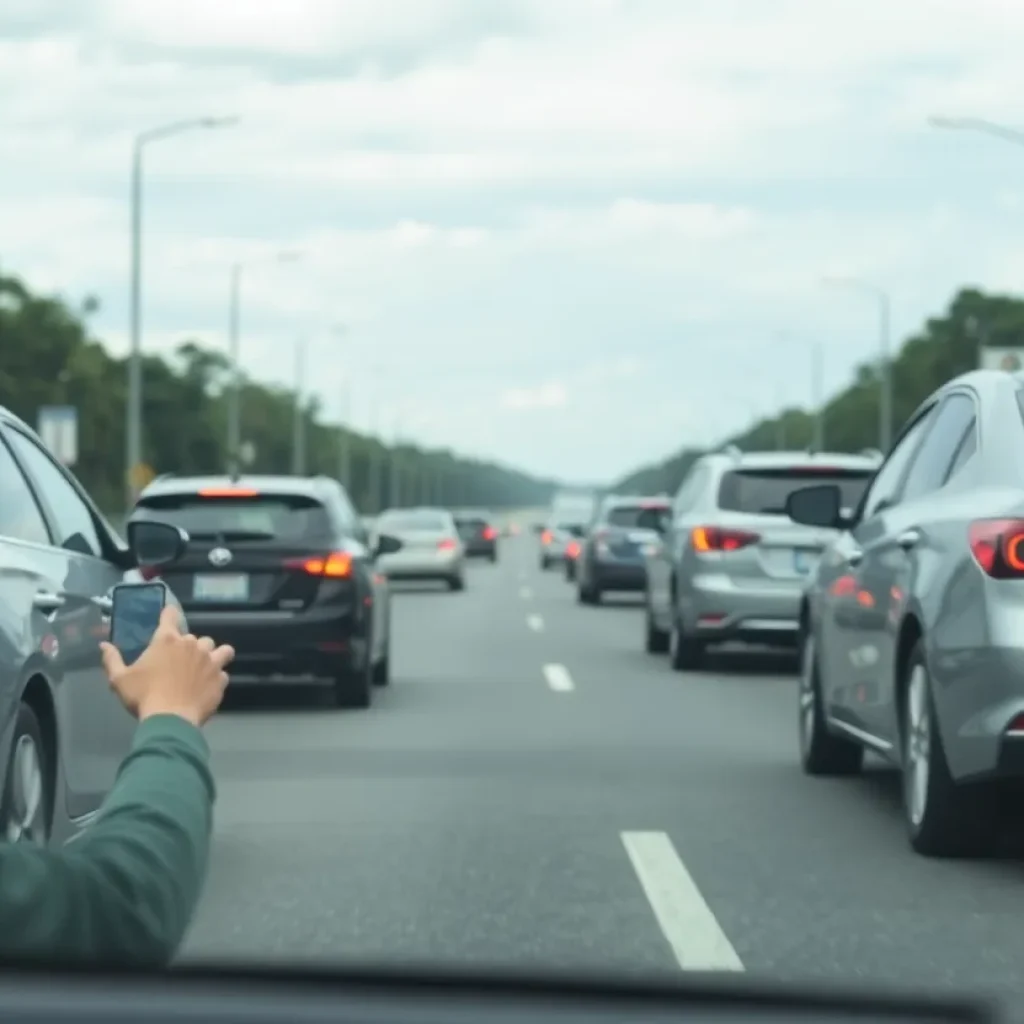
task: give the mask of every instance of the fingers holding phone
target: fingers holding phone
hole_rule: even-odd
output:
[[[179,609],[166,603],[167,591],[163,583],[123,584],[114,588],[111,621],[111,642],[102,644],[103,663],[112,687],[128,710],[141,720],[156,714],[175,714],[199,726],[208,720],[220,705],[228,679],[225,669],[234,657],[234,650],[226,645],[219,646],[209,637],[198,638],[181,632],[181,617]]]

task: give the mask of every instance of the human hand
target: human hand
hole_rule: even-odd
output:
[[[226,666],[234,659],[234,649],[226,645],[217,647],[210,637],[197,638],[193,635],[181,633],[180,611],[169,605],[162,612],[159,625],[149,646],[132,665],[126,666],[118,649],[110,643],[101,643],[103,666],[112,688],[127,709],[140,720],[159,714],[175,714],[198,726],[204,724],[215,712],[221,703],[228,680]]]

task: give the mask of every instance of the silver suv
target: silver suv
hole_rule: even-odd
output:
[[[881,461],[880,453],[847,454],[791,452],[742,453],[736,447],[703,456],[692,467],[676,495],[660,542],[648,556],[646,602],[646,649],[653,653],[670,652],[673,667],[679,670],[698,668],[707,645],[729,641],[795,647],[798,633],[798,613],[802,593],[815,571],[820,554],[834,537],[834,531],[797,525],[784,513],[788,494],[813,482],[839,485],[846,505],[853,509]]]

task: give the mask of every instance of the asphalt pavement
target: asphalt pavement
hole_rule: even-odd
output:
[[[472,564],[462,594],[418,585],[396,587],[393,599],[393,679],[366,712],[334,710],[314,692],[238,693],[209,729],[219,790],[212,870],[183,958],[482,965],[644,972],[707,968],[806,979],[1004,993],[1024,992],[1024,859],[930,862],[912,854],[903,835],[896,776],[880,765],[855,780],[816,780],[801,775],[797,758],[795,665],[784,657],[719,654],[702,673],[674,674],[664,658],[643,653],[641,602],[631,598],[583,608],[559,572],[539,572],[535,537],[505,540],[499,564]]]

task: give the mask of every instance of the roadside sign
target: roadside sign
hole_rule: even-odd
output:
[[[137,494],[143,490],[155,477],[155,473],[151,466],[144,463],[140,463],[131,468],[129,475],[129,482],[134,492]]]
[[[77,408],[73,406],[44,406],[38,410],[37,431],[43,442],[63,465],[71,467],[77,462],[78,452],[78,417]]]
[[[1010,372],[1020,371],[1024,365],[1024,348],[1000,346],[980,346],[981,369],[998,369]]]

